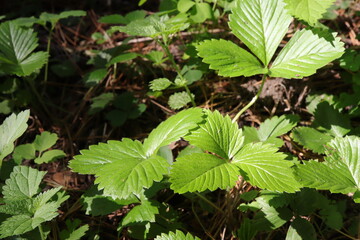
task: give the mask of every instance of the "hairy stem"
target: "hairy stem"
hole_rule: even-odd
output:
[[[167,55],[172,65],[176,71],[179,77],[185,82],[187,82],[182,74],[180,69],[176,63],[174,57],[170,51],[167,44],[164,43],[157,39],[158,44],[161,46]],[[190,98],[191,102],[194,108],[195,106],[196,108],[196,104],[189,89],[187,85],[184,86],[186,92]]]
[[[261,93],[265,82],[267,78],[267,74],[263,74],[261,85],[257,93],[248,104],[239,111],[232,121],[232,122],[236,122],[242,114],[254,104],[259,97]]]

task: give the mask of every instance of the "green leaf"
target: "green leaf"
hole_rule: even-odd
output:
[[[291,168],[293,164],[289,161],[284,160],[286,156],[281,153],[276,152],[278,149],[268,144],[257,143],[253,144],[251,143],[244,146],[234,157],[232,162],[242,170],[242,176],[253,185],[267,190],[276,191],[294,192],[299,190],[299,185],[293,175]]]
[[[109,61],[106,65],[108,67],[109,67],[114,64],[122,62],[129,61],[137,57],[138,55],[135,53],[123,53],[125,54],[121,54],[117,56],[116,56]]]
[[[317,22],[331,5],[333,4],[334,0],[284,0],[285,4],[286,2],[286,7],[289,11],[289,13],[296,17],[309,23],[310,25],[314,26]]]
[[[39,20],[41,20],[37,23],[44,25],[45,27],[47,21],[51,23],[51,27],[53,30],[56,24],[60,19],[64,19],[70,17],[76,17],[85,16],[86,14],[86,12],[81,10],[70,10],[68,11],[64,11],[59,14],[55,14],[44,12],[39,16]]]
[[[208,3],[204,2],[196,2],[195,5],[195,14],[191,15],[190,18],[190,19],[196,23],[202,23],[208,19],[211,19],[213,15],[213,11],[211,7]]]
[[[95,70],[91,72],[90,72],[84,76],[83,81],[84,81],[86,86],[90,87],[94,86],[102,81],[106,76],[108,72],[106,68],[103,68]]]
[[[219,71],[218,74],[221,76],[229,77],[242,76],[251,76],[253,75],[267,73],[267,69],[263,67],[259,61],[251,54],[230,41],[224,40],[222,39],[218,40],[212,39],[214,40],[206,40],[200,43],[197,47],[198,55],[203,58],[203,62],[210,64],[210,68]]]
[[[2,124],[0,126],[0,162],[2,161],[4,157],[5,157],[13,151],[14,147],[14,146],[13,142],[23,134],[27,128],[27,121],[29,117],[30,111],[26,110],[22,112],[21,111],[18,115],[14,114],[13,114],[6,118]]]
[[[25,144],[19,145],[15,148],[13,153],[12,156],[14,158],[15,162],[20,163],[17,165],[20,165],[23,159],[30,160],[36,158],[36,150],[33,143],[30,144]]]
[[[39,171],[35,169],[29,167],[23,166],[15,166],[13,171],[10,175],[10,179],[6,179],[6,184],[3,188],[3,195],[6,200],[14,200],[29,199],[33,197],[34,195],[38,193],[40,183],[46,172]]]
[[[306,161],[304,164],[296,166],[295,173],[298,179],[304,187],[309,187],[324,190],[329,190],[334,193],[341,193],[345,194],[354,192],[360,189],[359,158],[360,160],[360,137],[349,136],[348,137],[342,138],[338,137],[334,139],[328,144],[330,146],[326,150],[326,161],[322,163],[314,161]]]
[[[298,127],[293,130],[291,135],[295,142],[299,143],[307,149],[309,149],[316,153],[324,153],[325,151],[325,145],[333,139],[333,137],[331,136],[318,131],[316,129],[308,127]]]
[[[37,40],[36,34],[30,29],[26,30],[19,27],[15,24],[11,22],[5,22],[0,25],[0,68],[4,71],[11,74],[15,74],[19,76],[27,76],[39,69],[44,65],[47,61],[48,56],[46,52],[40,52],[32,53],[38,45]]]
[[[199,128],[190,132],[192,133],[184,138],[191,144],[204,150],[209,151],[218,155],[223,158],[228,160],[233,158],[239,151],[243,145],[244,139],[242,135],[242,131],[239,129],[237,124],[232,122],[228,115],[224,117],[217,111],[212,112],[208,110],[205,111],[206,115],[207,115],[205,123],[199,124]]]
[[[179,230],[176,230],[176,232],[170,232],[167,234],[163,233],[155,238],[155,240],[175,240],[173,239],[180,240],[201,240],[197,237],[192,236],[190,233],[185,234]]]
[[[195,2],[191,0],[179,0],[177,4],[177,8],[179,12],[184,13],[186,12],[195,5]]]
[[[282,0],[273,0],[269,1],[261,0],[244,0],[242,1],[237,1],[235,6],[232,10],[232,14],[229,16],[230,20],[229,25],[233,32],[262,62],[266,66],[267,66],[287,31],[292,18],[285,9]]]
[[[198,123],[199,123],[203,120],[203,116],[202,109],[198,108],[193,108],[184,110],[172,116],[162,123],[150,133],[148,138],[143,142],[144,149],[146,156],[150,156],[156,152],[160,147],[170,144],[170,143],[178,140],[188,134],[190,130],[196,128]]]
[[[105,108],[110,102],[114,100],[114,96],[115,97],[113,93],[102,93],[102,94],[92,99],[93,103],[91,105],[89,110],[89,114],[92,115],[99,112]]]
[[[216,190],[217,188],[224,189],[235,185],[239,175],[239,171],[237,167],[226,160],[210,154],[202,153],[194,153],[192,154],[186,155],[177,159],[171,171],[170,180],[172,184],[171,187],[175,192],[180,193],[200,191],[199,192],[208,189],[212,191]]]
[[[126,215],[122,220],[120,224],[121,228],[122,227],[136,223],[149,222],[155,222],[155,215],[160,213],[157,205],[155,201],[143,201],[140,205],[136,206],[129,212]]]
[[[329,33],[318,32],[304,29],[300,31],[297,31],[286,45],[281,51],[273,63],[270,69],[270,76],[273,77],[296,78],[302,78],[314,74],[318,68],[320,68],[332,61],[340,57],[344,51],[343,43],[340,42],[340,38],[335,38],[335,34],[332,34],[333,41],[330,41]]]
[[[175,110],[180,109],[184,107],[191,102],[191,99],[186,91],[182,91],[184,92],[179,92],[172,94],[169,98],[168,103],[170,107],[170,108],[175,109]],[[191,94],[194,99],[195,97],[195,95],[193,94]]]
[[[38,135],[37,135],[34,141],[34,145],[36,150],[42,152],[48,149],[54,145],[58,139],[57,134],[45,131]]]
[[[308,221],[302,218],[298,217],[294,219],[289,228],[286,236],[286,240],[301,240],[305,239],[310,240],[316,240],[316,232],[312,224]]]
[[[1,223],[0,228],[0,238],[3,238],[16,235],[22,234],[32,230],[32,220],[30,216],[26,215],[16,215],[6,219],[6,220]]]
[[[61,240],[80,240],[86,233],[89,229],[89,225],[84,225],[80,227],[78,226],[81,224],[81,220],[77,219],[73,220],[67,219],[66,222],[67,229],[62,230],[59,235]]]
[[[46,152],[41,155],[42,156],[37,158],[33,161],[38,164],[47,163],[57,160],[57,159],[65,157],[66,155],[63,150],[55,149]]]
[[[161,91],[169,87],[172,83],[169,79],[165,78],[157,78],[150,82],[150,89],[153,91]]]

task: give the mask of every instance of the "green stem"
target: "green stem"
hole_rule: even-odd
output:
[[[38,227],[41,238],[41,240],[46,240],[44,236],[44,232],[43,231],[41,223]]]
[[[163,49],[167,55],[178,75],[181,79],[183,82],[187,82],[182,74],[180,69],[176,63],[174,57],[170,51],[167,44],[161,42],[160,40],[156,39],[156,40],[158,43]],[[196,108],[196,104],[189,89],[187,85],[185,83],[184,87],[187,93],[190,98],[191,102],[194,108],[195,106]]]
[[[242,114],[254,104],[259,97],[261,93],[265,82],[267,78],[267,74],[263,74],[261,85],[257,93],[248,104],[239,111],[232,121],[232,122],[236,122]]]
[[[52,31],[53,30],[52,27],[49,33],[47,45],[47,51],[46,49],[48,56],[49,59],[50,55],[50,47],[51,45]],[[45,65],[44,81],[44,84],[46,84],[48,79],[48,69],[49,63],[48,65],[49,60],[48,60]]]

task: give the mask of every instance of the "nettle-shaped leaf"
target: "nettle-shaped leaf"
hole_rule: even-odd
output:
[[[179,157],[174,164],[170,176],[171,188],[178,193],[201,191],[208,189],[212,191],[218,188],[223,189],[234,186],[240,175],[252,184],[258,187],[271,190],[293,192],[300,188],[294,177],[290,168],[293,164],[291,162],[284,160],[286,156],[284,154],[277,152],[277,148],[269,144],[257,143],[251,143],[244,145],[244,139],[242,130],[238,128],[237,124],[232,122],[229,116],[224,117],[218,112],[206,111],[207,115],[206,122],[199,125],[198,129],[190,132],[192,133],[184,138],[192,145],[200,148],[209,153],[192,153]]]
[[[171,240],[175,239],[180,240],[201,240],[197,237],[192,236],[190,233],[185,234],[179,230],[176,230],[176,232],[170,232],[167,234],[164,233],[159,236],[156,237],[155,240]]]
[[[143,189],[152,186],[154,181],[161,181],[164,174],[168,174],[169,163],[166,159],[156,154],[161,147],[167,145],[174,141],[176,141],[187,134],[189,130],[195,128],[198,123],[202,121],[202,110],[197,108],[182,111],[163,122],[149,134],[149,136],[143,143],[125,138],[121,141],[110,141],[96,145],[90,146],[89,150],[85,150],[81,151],[81,155],[77,155],[70,163],[70,167],[76,172],[83,174],[95,174],[96,178],[95,183],[99,183],[99,189],[103,189],[104,195],[116,198],[128,198],[134,194],[139,195]]]
[[[10,74],[14,74],[18,76],[27,76],[34,72],[38,70],[47,62],[48,56],[46,52],[41,51],[37,52],[33,52],[36,48],[38,46],[36,34],[34,33],[32,29],[25,29],[21,28],[14,23],[10,22],[5,22],[0,25],[0,69],[5,72]]]
[[[23,234],[34,229],[43,223],[51,220],[57,216],[58,214],[57,210],[60,206],[68,197],[61,193],[59,193],[61,187],[55,188],[39,194],[39,186],[46,172],[39,171],[35,169],[25,166],[15,166],[10,176],[10,178],[6,181],[2,192],[4,205],[0,205],[0,212],[5,214],[12,215],[0,224],[0,238],[4,238],[10,236]]]
[[[244,129],[245,143],[256,142],[270,143],[276,145],[274,146],[280,147],[283,145],[283,141],[280,139],[278,137],[290,131],[294,127],[295,127],[298,121],[299,121],[299,117],[295,115],[283,115],[279,117],[275,116],[269,119],[267,119],[260,125],[259,129],[252,127],[245,126]]]
[[[24,133],[27,128],[27,122],[29,117],[30,111],[26,110],[17,114],[13,114],[6,118],[2,124],[0,126],[0,166],[1,168],[1,163],[4,158],[14,150],[14,141],[18,138]]]
[[[38,135],[37,135],[33,143],[19,145],[15,148],[13,156],[14,159],[19,165],[23,159],[29,160],[34,159],[35,163],[39,164],[43,163],[47,163],[66,156],[66,154],[62,150],[54,149],[48,150],[57,142],[58,138],[56,134],[45,131]]]
[[[326,153],[325,162],[310,161],[306,161],[302,164],[298,164],[296,167],[295,173],[300,183],[305,187],[315,188],[321,190],[329,190],[333,193],[344,193],[342,194],[354,193],[354,201],[359,203],[360,201],[360,138],[355,136],[348,136],[346,137],[337,137],[330,142],[326,148],[325,155]]]
[[[219,71],[218,75],[229,77],[242,76],[250,76],[258,74],[266,74],[272,77],[295,78],[302,78],[315,73],[317,69],[324,66],[331,61],[339,57],[343,54],[344,48],[339,38],[335,38],[335,34],[304,29],[296,32],[290,40],[281,51],[271,65],[270,63],[281,41],[288,30],[288,27],[292,19],[288,13],[282,0],[243,0],[237,2],[236,6],[232,9],[229,25],[234,35],[240,39],[250,50],[253,54],[241,48],[232,42],[224,40],[207,40],[199,44],[197,48],[199,56],[202,57],[204,62],[210,64],[210,68]]]
[[[291,15],[295,16],[295,17],[305,21],[311,25],[314,26],[317,22],[327,10],[335,1],[333,0],[284,0],[285,4],[286,2],[286,7]]]

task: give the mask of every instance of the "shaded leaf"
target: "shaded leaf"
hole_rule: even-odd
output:
[[[297,127],[299,128],[295,128],[292,132],[292,137],[294,141],[300,144],[306,148],[311,150],[316,153],[324,153],[325,151],[325,145],[333,139],[333,137],[316,130],[316,129],[308,127]]]

